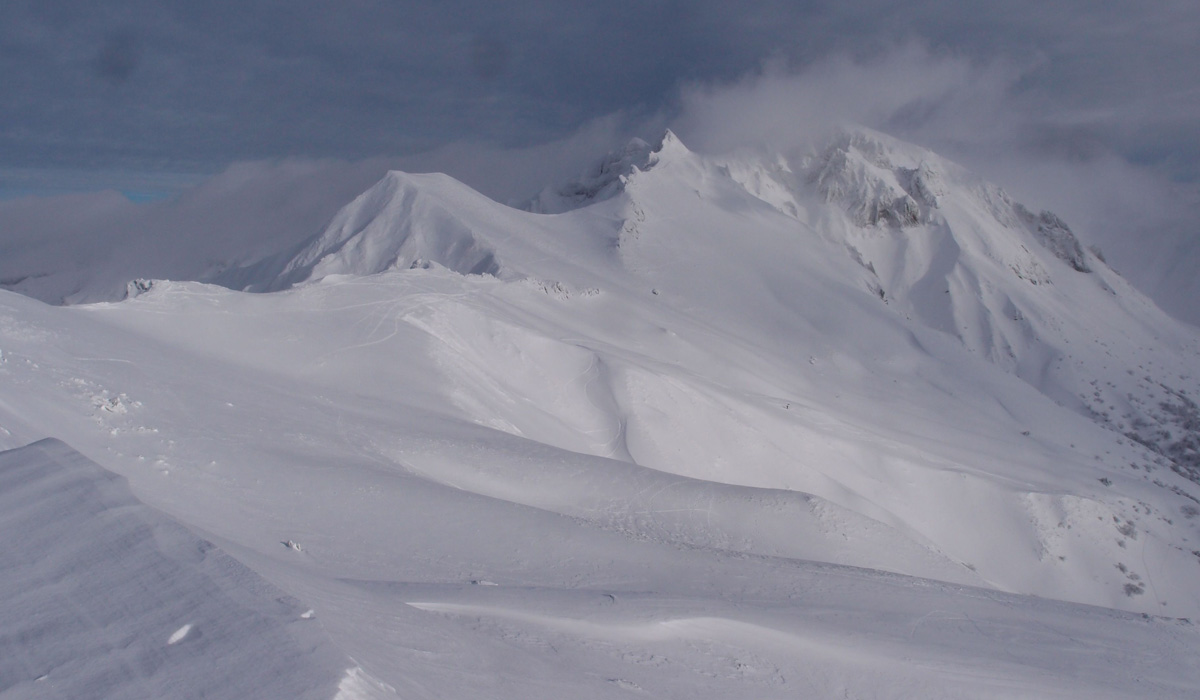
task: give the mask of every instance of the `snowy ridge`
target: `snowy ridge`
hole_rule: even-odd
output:
[[[295,250],[244,268],[223,272],[211,281],[250,291],[275,291],[302,282],[339,274],[368,275],[394,268],[404,268],[426,264],[438,264],[463,274],[499,274],[501,267],[486,237],[481,238],[477,232],[479,227],[459,214],[461,196],[483,198],[445,176],[391,172],[381,181],[341,210],[324,231]]]

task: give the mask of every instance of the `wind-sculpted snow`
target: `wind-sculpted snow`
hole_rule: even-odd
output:
[[[30,446],[0,453],[0,521],[2,528],[0,583],[0,695],[11,697],[64,698],[332,698],[349,662],[330,642],[315,620],[305,619],[302,604],[278,591],[213,545],[137,501],[120,478],[100,468],[61,442],[46,439]]]
[[[17,447],[52,433],[126,479],[141,500],[210,535],[223,550],[306,606],[352,662],[338,683],[341,697],[910,697],[1195,697],[1200,686],[1194,618],[1200,614],[1200,495],[1194,473],[1199,336],[1164,315],[1086,250],[1055,216],[1027,212],[999,189],[924,150],[863,131],[806,154],[698,156],[673,136],[616,154],[539,214],[500,206],[446,177],[393,174],[354,202],[317,238],[222,277],[228,287],[280,291],[256,295],[196,282],[137,281],[124,302],[62,308],[0,293],[0,447]],[[182,649],[203,625],[183,619],[162,637]]]

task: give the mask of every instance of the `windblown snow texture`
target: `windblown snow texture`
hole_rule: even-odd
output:
[[[111,474],[61,442],[49,439],[0,454],[0,520],[3,524],[0,625],[0,693],[7,697],[72,698],[280,698],[331,698],[349,664],[314,621],[302,619],[304,608],[210,543],[194,535],[164,515],[137,502],[122,479]]]

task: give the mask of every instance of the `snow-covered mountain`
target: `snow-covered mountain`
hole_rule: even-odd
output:
[[[1065,222],[1051,212],[1032,213],[999,188],[924,149],[860,128],[840,133],[822,149],[793,158],[707,160],[688,151],[670,131],[656,150],[639,139],[608,157],[578,181],[544,191],[528,205],[529,211],[563,213],[614,198],[600,217],[530,217],[492,202],[445,176],[392,173],[340,212],[324,232],[297,249],[211,280],[252,291],[274,290],[330,275],[370,275],[390,269],[436,264],[459,273],[576,284],[594,289],[644,266],[635,242],[650,207],[677,207],[700,211],[731,205],[741,212],[753,211],[747,193],[796,221],[753,226],[793,228],[775,237],[782,246],[763,257],[793,256],[796,271],[838,246],[862,269],[839,273],[836,283],[857,282],[906,319],[958,338],[966,349],[1020,377],[1055,401],[1080,411],[1159,454],[1158,463],[1200,481],[1199,413],[1191,399],[1200,383],[1189,375],[1198,348],[1195,333],[1170,320],[1080,243]],[[687,273],[704,281],[719,278],[724,272],[707,260]],[[664,186],[676,190],[691,188],[701,202],[684,204],[658,190]],[[642,283],[666,287],[670,275],[642,274]],[[1165,359],[1150,359],[1162,351],[1182,355],[1182,366]],[[711,246],[739,247],[731,235]],[[619,251],[614,257],[596,249],[597,244]],[[730,221],[730,232],[748,224]]]
[[[136,498],[194,531],[303,607],[348,659],[330,681],[346,697],[611,697],[980,696],[1191,697],[1200,686],[1200,636],[1186,619],[1200,614],[1199,332],[1166,316],[1083,245],[1057,215],[1031,212],[998,189],[928,151],[864,129],[847,129],[808,153],[699,156],[669,133],[655,146],[637,140],[567,185],[546,189],[523,210],[502,206],[445,176],[392,173],[345,207],[321,233],[295,247],[225,266],[202,281],[134,281],[124,301],[59,308],[0,293],[0,448],[13,449],[50,436],[128,480]],[[33,689],[59,671],[16,670],[12,687]],[[25,532],[55,515],[53,504],[19,522]],[[141,627],[163,637],[150,615]]]

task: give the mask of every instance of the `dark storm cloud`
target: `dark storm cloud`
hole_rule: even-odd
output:
[[[0,115],[0,147],[9,165],[176,162],[217,165],[232,159],[295,154],[356,156],[407,151],[465,138],[520,144],[560,136],[595,116],[661,99],[688,58],[660,45],[661,3],[619,2],[604,6],[524,3],[515,12],[490,3],[351,0],[344,2],[124,2],[105,4],[60,0],[37,3],[16,1],[0,5],[0,91],[8,103]],[[114,93],[112,85],[123,81],[125,89]]]
[[[94,67],[99,76],[115,84],[123,83],[130,78],[139,63],[139,53],[136,36],[131,30],[113,32],[108,37],[95,58]]]
[[[471,54],[472,64],[476,75],[482,80],[490,81],[495,79],[504,73],[508,66],[511,51],[507,43],[492,37],[478,36],[472,41]]]
[[[418,150],[464,139],[518,145],[560,138],[591,119],[614,113],[671,116],[679,85],[731,82],[770,59],[797,71],[836,55],[869,62],[911,42],[976,63],[1006,62],[1022,71],[1004,97],[1041,114],[1044,131],[1025,140],[1063,150],[1080,132],[1146,163],[1167,163],[1177,177],[1196,177],[1200,105],[1197,3],[1167,0],[1139,3],[1011,0],[1001,3],[753,0],[743,3],[670,0],[614,0],[604,3],[535,0],[511,4],[468,0],[358,0],[298,2],[279,0],[126,0],[107,4],[80,0],[10,0],[0,5],[0,166],[219,168],[230,160],[293,155],[357,157]],[[921,106],[913,104],[905,119],[922,120]],[[895,76],[897,90],[921,76]]]

